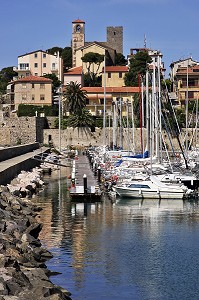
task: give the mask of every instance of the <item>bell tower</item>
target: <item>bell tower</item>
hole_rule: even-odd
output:
[[[80,47],[84,46],[85,40],[85,22],[81,20],[78,19],[72,22],[72,67],[76,67],[76,49],[80,48]]]

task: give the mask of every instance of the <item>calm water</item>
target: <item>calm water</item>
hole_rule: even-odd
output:
[[[51,277],[53,282],[69,290],[72,294],[72,300],[106,300],[133,299],[137,300],[164,299],[199,299],[199,204],[195,202],[184,202],[180,200],[158,201],[149,200],[144,202],[128,200],[117,201],[113,203],[106,199],[102,203],[94,204],[71,204],[68,197],[68,193],[66,185],[65,173],[57,171],[50,178],[46,177],[47,187],[34,200],[43,207],[40,218],[44,225],[40,237],[44,245],[53,253],[54,257],[47,263],[49,270],[61,272],[63,274]]]

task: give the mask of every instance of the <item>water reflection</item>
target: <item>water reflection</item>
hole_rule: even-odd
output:
[[[117,199],[113,204],[105,197],[102,203],[88,204],[70,202],[69,196],[66,184],[66,174],[59,173],[55,175],[61,179],[55,182],[50,178],[45,178],[49,182],[47,188],[38,195],[34,200],[43,207],[40,218],[44,226],[39,239],[53,252],[54,258],[48,263],[51,269],[62,272],[62,274],[53,279],[56,283],[70,290],[74,300],[85,299],[174,299],[194,299],[195,295],[199,296],[199,289],[197,284],[199,260],[198,256],[199,238],[198,234],[199,226],[199,209],[198,202],[178,200],[139,200]]]

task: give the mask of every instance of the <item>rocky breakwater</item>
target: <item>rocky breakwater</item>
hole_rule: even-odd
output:
[[[41,208],[32,203],[30,198],[22,198],[23,193],[19,192],[20,196],[16,196],[16,187],[11,193],[11,187],[1,186],[0,189],[0,300],[39,300],[46,299],[53,300],[70,299],[70,293],[60,287],[53,284],[49,279],[52,274],[50,270],[47,269],[45,262],[52,257],[51,253],[42,246],[38,237],[43,225],[36,220],[36,216],[38,215]]]

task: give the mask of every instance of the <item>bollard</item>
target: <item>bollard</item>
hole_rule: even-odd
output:
[[[94,174],[96,177],[97,175],[97,173],[98,165],[99,164],[95,163]]]
[[[75,173],[73,171],[71,178],[71,187],[75,187]]]
[[[98,181],[100,184],[101,180],[101,167],[99,165],[98,170]]]
[[[84,192],[84,194],[87,194],[87,175],[85,174],[84,173],[83,178]]]

